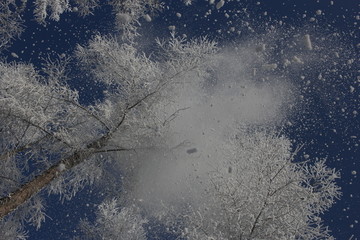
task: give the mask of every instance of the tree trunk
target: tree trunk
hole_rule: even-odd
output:
[[[140,104],[144,99],[150,96],[155,93],[151,93],[146,96],[134,104],[127,108],[115,129],[109,132],[98,139],[88,144],[85,149],[76,151],[71,155],[61,160],[49,168],[29,182],[24,184],[18,189],[9,194],[9,196],[0,199],[0,220],[15,210],[21,205],[34,196],[44,188],[51,183],[51,181],[60,176],[66,171],[71,169],[79,164],[83,162],[99,150],[103,149],[106,145],[109,140],[112,136],[114,132],[116,132],[123,123],[126,117],[126,112]],[[118,151],[127,151],[128,149],[119,148]]]
[[[69,170],[83,162],[92,155],[98,150],[103,148],[106,145],[112,134],[112,131],[100,138],[87,145],[85,149],[76,151],[70,156],[63,159],[49,168],[29,182],[24,184],[20,188],[9,194],[9,196],[0,199],[0,219],[4,218],[7,215],[13,211],[32,197],[48,185],[51,181],[60,176],[67,170]],[[119,126],[124,122],[125,114],[120,122]]]
[[[13,211],[45,187],[54,179],[60,176],[65,170],[70,169],[75,166],[82,162],[94,152],[90,151],[76,152],[70,156],[62,160],[58,163],[52,166],[39,175],[29,182],[23,185],[18,189],[13,192],[6,197],[0,199],[0,219],[1,219]],[[65,166],[65,169],[62,167]]]

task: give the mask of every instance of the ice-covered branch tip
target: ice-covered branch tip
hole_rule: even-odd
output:
[[[99,205],[96,215],[96,220],[94,224],[90,223],[86,221],[82,221],[80,228],[84,235],[90,238],[103,239],[123,239],[146,240],[146,234],[145,225],[148,221],[142,216],[139,208],[134,205],[126,206],[122,206],[117,199],[112,199],[111,201],[106,201]]]

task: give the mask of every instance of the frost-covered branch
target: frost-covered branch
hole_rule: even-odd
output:
[[[144,226],[147,222],[147,220],[141,216],[140,211],[135,205],[127,206],[120,206],[120,205],[117,199],[111,199],[113,200],[103,202],[98,208],[95,222],[91,223],[87,221],[83,221],[80,225],[80,230],[85,234],[80,239],[94,240],[101,239],[114,239],[122,240],[120,239],[137,240],[146,240],[146,231]]]
[[[23,21],[20,16],[20,15],[24,10],[26,4],[26,0],[23,0],[19,2],[14,0],[4,0],[0,2],[0,51],[9,46],[14,39],[19,37],[23,31]]]
[[[323,227],[320,215],[333,204],[340,195],[340,190],[335,181],[338,175],[334,170],[326,167],[323,160],[313,164],[297,163],[292,161],[297,150],[291,151],[290,142],[284,137],[280,137],[273,134],[259,131],[255,133],[242,133],[233,140],[234,148],[214,171],[209,173],[207,178],[199,178],[203,187],[199,189],[203,197],[201,205],[194,207],[190,205],[184,210],[179,210],[163,215],[170,226],[180,221],[185,224],[178,233],[190,239],[202,239],[210,237],[218,239],[313,239],[330,237],[327,228]]]
[[[31,65],[19,64],[0,64],[1,75],[0,82],[7,88],[0,89],[0,107],[5,134],[1,137],[10,144],[4,147],[3,156],[11,154],[14,156],[24,150],[30,153],[29,158],[25,157],[24,164],[33,161],[44,161],[44,168],[38,172],[34,178],[28,180],[16,190],[10,192],[11,197],[2,198],[0,204],[0,216],[3,217],[11,213],[43,189],[49,186],[49,193],[59,193],[70,198],[82,187],[84,182],[94,182],[85,180],[89,175],[85,170],[93,166],[92,162],[103,154],[141,148],[143,144],[156,135],[158,130],[164,124],[154,115],[156,106],[167,101],[168,92],[173,91],[171,85],[193,70],[204,71],[209,67],[205,63],[215,52],[215,44],[205,41],[191,41],[173,44],[171,39],[168,49],[164,44],[160,62],[155,61],[138,51],[135,44],[125,43],[111,37],[96,36],[87,47],[78,47],[78,53],[79,59],[87,69],[91,69],[95,80],[103,82],[106,88],[105,100],[90,106],[85,106],[79,103],[77,91],[71,89],[63,82],[66,78],[66,67],[60,62],[49,61],[44,66],[43,72],[45,76],[40,75]],[[83,171],[77,170],[79,165],[85,167]],[[11,150],[6,147],[23,146]],[[48,138],[56,140],[44,142]],[[56,157],[46,157],[45,153]],[[172,65],[171,70],[165,65]],[[107,146],[123,146],[113,148]],[[9,162],[13,158],[6,158]]]

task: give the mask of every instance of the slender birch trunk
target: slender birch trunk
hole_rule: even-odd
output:
[[[94,154],[98,150],[104,147],[109,139],[112,133],[108,133],[99,139],[91,143],[83,150],[77,151],[68,157],[61,160],[27,183],[23,184],[20,188],[14,191],[7,196],[0,199],[0,220],[15,210],[21,205],[34,196],[44,188],[49,185],[52,181],[60,176],[67,170],[71,169],[79,164],[83,162]]]
[[[49,185],[51,181],[59,177],[65,171],[61,165],[65,165],[65,170],[73,167],[79,164],[84,161],[90,154],[82,154],[76,151],[75,153],[49,168],[29,182],[23,185],[18,189],[11,193],[6,197],[0,199],[0,219],[4,217],[16,209],[48,185]]]

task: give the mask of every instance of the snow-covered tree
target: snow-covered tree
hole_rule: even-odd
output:
[[[22,20],[20,16],[24,9],[26,4],[26,0],[21,1],[19,6],[15,0],[5,0],[0,2],[0,51],[7,47],[11,44],[11,41],[15,38],[19,37],[23,30],[22,24]]]
[[[160,133],[163,126],[154,116],[154,108],[168,100],[168,91],[172,91],[172,83],[181,81],[181,76],[195,70],[199,72],[206,70],[208,61],[215,51],[215,43],[206,39],[187,41],[174,36],[168,41],[159,43],[157,62],[137,50],[133,42],[121,43],[116,38],[97,35],[91,40],[88,46],[78,47],[77,54],[79,60],[86,69],[91,69],[94,80],[103,83],[105,99],[89,106],[80,104],[78,92],[69,88],[66,84],[66,58],[55,61],[50,60],[45,64],[42,75],[29,64],[1,63],[0,68],[1,76],[0,103],[1,125],[1,184],[0,217],[3,218],[30,200],[45,187],[51,193],[59,193],[69,199],[86,184],[93,183],[95,179],[100,177],[103,162],[100,157],[107,153],[117,151],[126,151],[144,146],[152,136]],[[25,212],[17,217],[39,224],[39,220],[44,216],[40,214],[31,216]],[[26,207],[28,212],[40,207],[37,202]],[[27,174],[30,164],[38,167],[33,173]]]
[[[61,15],[65,12],[76,12],[83,16],[93,14],[94,10],[102,4],[100,0],[34,0],[35,7],[34,12],[35,19],[40,23],[45,24],[48,17],[49,18],[55,21],[59,21]],[[135,21],[145,14],[151,14],[161,9],[162,4],[157,0],[112,0],[105,3],[111,5],[114,9],[117,14],[127,14],[131,22]],[[24,3],[28,0],[23,0]]]
[[[69,59],[63,56],[58,59],[48,59],[41,70],[28,63],[0,62],[0,239],[27,239],[22,225],[27,221],[39,228],[45,217],[45,210],[42,198],[44,194],[58,194],[64,199],[70,200],[80,190],[111,175],[106,168],[130,152],[156,147],[164,140],[162,136],[171,121],[181,112],[175,107],[172,112],[162,110],[172,104],[178,87],[190,75],[192,80],[207,75],[212,65],[217,48],[215,43],[206,38],[190,40],[179,37],[173,31],[169,39],[154,41],[155,49],[151,54],[140,51],[136,40],[141,17],[150,22],[152,14],[164,6],[157,0],[112,0],[106,2],[113,7],[120,35],[113,36],[95,35],[86,46],[77,46],[74,59],[91,81],[100,85],[103,91],[103,97],[90,105],[81,103],[78,91],[67,85]],[[189,239],[307,239],[329,237],[327,229],[322,226],[321,214],[328,209],[339,196],[339,189],[334,182],[339,175],[320,161],[313,165],[293,162],[297,150],[292,150],[289,140],[271,133],[257,132],[246,133],[241,132],[227,144],[231,150],[225,151],[218,167],[198,179],[194,187],[202,196],[198,203],[185,203],[181,211],[166,205],[159,221],[166,225],[181,237]],[[114,198],[99,205],[95,223],[83,221],[80,227],[86,239],[146,239],[145,219],[140,208],[133,203],[120,204]],[[39,23],[44,24],[50,19],[58,21],[63,13],[72,11],[84,16],[90,14],[102,3],[98,0],[34,0],[34,16]],[[9,45],[12,39],[20,35],[22,28],[20,15],[29,1],[6,0],[0,3],[0,50]],[[125,157],[120,161],[132,161],[132,157]],[[114,152],[127,152],[123,155],[113,155]],[[182,1],[188,5],[193,1]]]
[[[14,39],[19,37],[24,30],[23,18],[24,10],[34,5],[33,15],[35,20],[40,24],[45,25],[49,20],[56,21],[60,21],[61,15],[67,12],[75,13],[83,17],[94,13],[94,12],[100,5],[108,4],[113,7],[116,16],[118,28],[124,32],[123,37],[132,37],[137,35],[136,29],[139,24],[139,18],[144,17],[151,21],[151,15],[162,9],[163,5],[159,0],[113,0],[109,1],[89,0],[13,0],[1,0],[0,5],[0,51],[9,46]]]
[[[220,164],[205,176],[197,177],[196,181],[199,186],[189,186],[200,192],[201,198],[199,202],[185,204],[181,210],[168,206],[159,217],[167,223],[172,231],[176,230],[179,235],[187,239],[222,239],[226,240],[239,239],[249,240],[254,239],[332,239],[327,228],[323,226],[321,216],[334,202],[340,195],[340,190],[334,181],[340,177],[338,173],[326,166],[324,160],[320,160],[311,165],[306,162],[293,162],[298,149],[292,150],[290,141],[286,138],[263,130],[257,130],[248,132],[240,131],[233,137],[228,146],[233,146],[224,151],[224,161],[219,160]]]
[[[146,240],[146,232],[144,228],[144,224],[148,221],[142,217],[139,210],[136,206],[128,206],[130,207],[119,206],[117,199],[113,199],[110,201],[106,201],[98,207],[96,222],[92,224],[86,221],[82,221],[80,225],[80,229],[85,234],[78,239],[97,240],[101,239],[106,240],[121,240],[125,239],[132,240]]]

